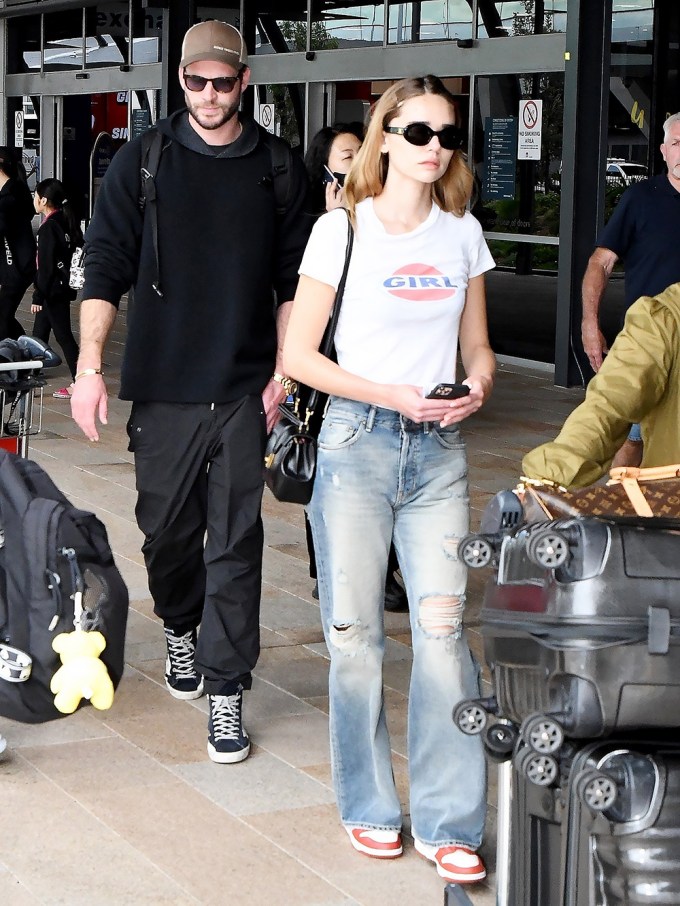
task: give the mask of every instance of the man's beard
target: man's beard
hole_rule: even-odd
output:
[[[231,120],[237,114],[240,101],[240,93],[237,98],[225,107],[219,106],[223,114],[215,119],[211,117],[208,121],[203,122],[201,116],[202,106],[198,104],[193,105],[187,97],[187,107],[190,115],[201,128],[208,130],[214,130],[219,128]]]

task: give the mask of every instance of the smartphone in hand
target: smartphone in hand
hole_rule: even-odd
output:
[[[323,176],[323,183],[330,183],[337,181],[339,187],[342,187],[344,184],[345,174],[339,173],[335,173],[329,169],[328,165],[324,165],[325,172]]]
[[[451,383],[438,383],[425,397],[429,399],[444,399],[449,400],[461,398],[467,396],[470,392],[470,388],[467,384]]]

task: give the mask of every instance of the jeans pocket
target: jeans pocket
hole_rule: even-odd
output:
[[[433,427],[431,433],[437,440],[442,447],[448,450],[464,452],[465,446],[458,425],[451,425],[443,428],[439,426]]]
[[[329,415],[323,423],[318,440],[319,449],[331,451],[344,449],[354,444],[359,438],[365,427],[365,419]]]

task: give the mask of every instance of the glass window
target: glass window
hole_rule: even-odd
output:
[[[389,12],[388,43],[396,44],[465,39],[472,37],[472,17],[471,4],[465,0],[450,0],[446,2],[438,0],[434,2],[390,3]]]
[[[82,9],[73,10],[67,10],[57,13],[44,14],[44,27],[45,43],[43,51],[43,65],[46,72],[83,69]]]
[[[651,102],[653,94],[653,69],[652,65],[653,43],[653,1],[635,2],[631,0],[614,0],[613,8],[608,137],[608,157],[614,160],[618,168],[618,180],[610,179],[609,170],[607,181],[609,188],[619,187],[619,194],[628,184],[626,176],[619,166],[629,164],[647,165],[650,138],[649,133]]]
[[[258,16],[256,32],[256,54],[268,54],[292,51],[304,52],[306,48],[306,40],[307,28],[306,13],[304,18],[298,19],[276,19],[270,15],[264,15]]]
[[[651,42],[653,26],[653,0],[613,0],[612,39],[613,44],[645,42]]]
[[[375,46],[382,46],[384,39],[384,2],[361,4],[353,4],[343,7],[336,2],[323,1],[319,4],[314,4],[312,26],[311,47],[315,50]]]
[[[40,15],[13,18],[7,20],[8,37],[7,72],[11,74],[39,71],[41,58],[40,39]]]
[[[282,137],[293,147],[301,145],[304,128],[304,92],[299,85],[276,84],[256,87],[258,91],[255,114],[257,120],[262,122],[264,127]],[[269,109],[265,109],[260,105],[274,105],[274,117],[272,122]]]
[[[566,32],[567,8],[567,0],[514,0],[514,2],[502,2],[502,0],[478,0],[479,38],[517,36],[545,33]]]
[[[552,236],[559,235],[560,189],[562,146],[564,76],[561,72],[548,74],[506,75],[479,78],[477,82],[474,153],[474,167],[480,192],[480,211],[475,211],[486,231]],[[540,117],[540,138],[534,152],[536,159],[523,159],[518,150],[520,142],[520,102],[530,100],[541,101],[534,109]],[[558,264],[556,246],[554,252],[554,267]]]
[[[138,64],[161,62],[161,37],[163,21],[163,14],[162,9],[150,7],[138,7],[133,10],[132,59],[133,64]]]
[[[86,68],[97,68],[114,65],[119,66],[128,62],[129,22],[129,8],[127,3],[120,2],[100,5],[86,9]]]

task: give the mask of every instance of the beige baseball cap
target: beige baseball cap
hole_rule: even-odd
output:
[[[214,61],[228,64],[238,70],[247,65],[247,50],[243,37],[236,28],[224,22],[215,20],[198,23],[187,30],[183,40],[180,67],[183,68],[194,62],[205,61]]]

